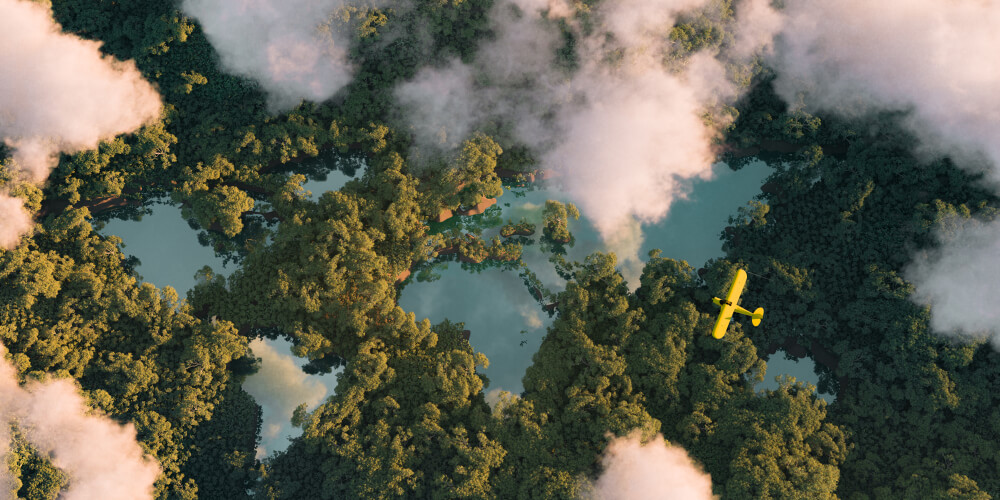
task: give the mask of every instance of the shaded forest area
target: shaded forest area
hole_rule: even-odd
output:
[[[73,377],[92,407],[136,427],[141,447],[161,464],[156,498],[578,498],[600,471],[600,456],[610,437],[637,430],[683,447],[711,477],[714,492],[724,498],[990,498],[1000,495],[1000,394],[1000,357],[985,341],[957,343],[929,331],[930,310],[907,299],[914,287],[900,276],[913,251],[935,245],[930,230],[945,217],[993,216],[998,199],[948,158],[925,161],[893,113],[848,120],[793,111],[773,93],[771,70],[755,64],[736,119],[718,145],[732,168],[739,168],[749,147],[776,168],[758,197],[719,229],[726,257],[701,268],[652,254],[637,289],[629,291],[611,254],[596,254],[562,269],[571,280],[553,301],[556,317],[524,378],[524,392],[490,406],[483,393],[489,381],[475,370],[489,362],[463,337],[462,317],[434,325],[398,307],[398,277],[454,245],[428,227],[444,211],[472,207],[503,192],[497,171],[533,172],[530,154],[485,133],[466,138],[457,157],[435,169],[417,169],[408,162],[413,138],[390,120],[392,88],[423,66],[449,57],[470,58],[488,31],[489,0],[416,0],[412,10],[366,9],[347,20],[356,34],[350,53],[358,74],[335,98],[273,115],[259,84],[221,71],[217,54],[199,27],[171,1],[51,0],[55,18],[67,32],[103,42],[103,52],[134,62],[165,100],[163,120],[90,151],[62,156],[44,189],[0,179],[36,215],[36,231],[13,250],[0,250],[0,339],[22,379]],[[178,203],[209,245],[241,266],[226,278],[206,270],[186,299],[138,280],[119,240],[92,232],[93,218],[133,216],[164,195]],[[262,461],[254,458],[262,411],[240,384],[257,366],[248,341],[261,336],[288,338],[313,374],[344,366],[334,395],[313,412],[297,411],[293,422],[304,431],[287,450]],[[765,376],[764,354],[782,344],[820,360],[820,385],[837,396],[829,406],[803,384],[785,380],[779,389],[755,394],[752,384]],[[300,160],[332,150],[367,162],[363,176],[313,202],[301,195]],[[9,461],[20,498],[54,499],[69,480],[15,434]],[[710,297],[720,295],[739,266],[755,273],[741,301],[766,307],[766,318],[756,330],[736,321],[722,342],[708,336],[716,310]],[[682,20],[672,34],[690,50],[725,43],[732,18]],[[542,231],[556,242],[570,240],[564,223],[577,209],[553,205]],[[510,222],[510,236],[535,231]]]

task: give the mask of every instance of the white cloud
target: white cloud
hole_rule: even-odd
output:
[[[602,461],[603,471],[593,487],[593,499],[598,500],[713,500],[711,478],[691,461],[684,449],[669,445],[659,434],[644,446],[640,438],[640,434],[637,430],[628,436],[613,439],[606,448]]]
[[[88,41],[62,32],[61,27],[52,20],[50,11],[39,3],[20,0],[0,0],[0,139],[13,150],[13,170],[32,182],[41,183],[46,179],[60,152],[69,153],[96,148],[100,141],[133,131],[158,118],[161,106],[159,95],[143,78],[132,62],[124,62],[100,54],[100,42]],[[10,248],[30,227],[30,221],[20,203],[0,194],[0,248]]]
[[[636,66],[630,75],[606,70],[595,63],[574,78],[573,85],[585,103],[580,106],[566,106],[559,111],[558,122],[563,134],[557,138],[555,147],[543,154],[545,165],[564,173],[559,179],[565,190],[606,239],[634,217],[644,222],[654,222],[664,217],[674,201],[685,196],[690,178],[710,178],[713,155],[710,145],[712,131],[704,125],[701,115],[704,108],[697,98],[695,87],[662,69],[643,70]]]
[[[1000,65],[992,63],[1000,52],[1000,3],[969,0],[942,2],[934,0],[889,0],[874,2],[859,0],[797,0],[785,2],[785,20],[772,61],[778,72],[775,88],[787,102],[796,103],[800,94],[809,108],[830,110],[851,115],[873,110],[911,110],[906,125],[915,132],[929,151],[957,155],[964,161],[977,161],[976,155],[985,155],[994,165],[993,180],[1000,182],[1000,145],[996,132],[997,118],[1000,114],[1000,98],[996,91],[1000,82]]]
[[[32,226],[31,216],[24,208],[22,200],[8,196],[0,192],[0,248],[10,249],[16,246],[21,236],[29,231]]]
[[[43,455],[49,455],[54,466],[64,471],[70,478],[69,486],[59,497],[68,500],[139,500],[153,497],[153,486],[161,471],[155,460],[145,454],[136,441],[136,433],[132,424],[121,425],[106,416],[97,414],[87,406],[74,382],[66,379],[54,380],[44,383],[32,382],[23,388],[18,385],[15,368],[2,358],[7,351],[0,344],[0,427],[6,427],[11,421],[15,422],[31,444]],[[4,428],[0,436],[0,492],[9,491],[12,482],[7,476],[4,453],[8,446],[9,435]]]
[[[996,309],[995,299],[1000,293],[1000,269],[996,265],[996,258],[1000,250],[1000,220],[985,223],[974,219],[960,222],[956,219],[949,219],[934,229],[941,247],[917,255],[904,272],[904,277],[915,285],[916,290],[911,297],[917,303],[931,306],[931,328],[940,333],[962,337],[980,337],[985,335],[992,337],[994,345],[1000,350],[1000,312]]]
[[[184,11],[198,20],[203,30],[221,57],[223,67],[228,71],[257,80],[269,94],[271,107],[280,110],[292,108],[302,100],[323,101],[331,97],[352,79],[354,69],[347,56],[347,52],[350,36],[339,21],[334,19],[335,15],[345,4],[342,0],[183,0],[182,7]]]
[[[1000,142],[996,133],[1000,111],[1000,65],[994,63],[1000,53],[1000,3],[969,0],[942,2],[931,0],[888,0],[877,2],[854,0],[798,0],[785,2],[783,25],[770,60],[779,73],[774,87],[787,102],[804,104],[807,109],[830,111],[852,117],[879,110],[908,111],[904,123],[920,140],[923,153],[934,156],[951,155],[960,166],[975,171],[986,170],[988,180],[1000,187]],[[940,332],[963,336],[991,335],[998,346],[997,312],[988,299],[997,294],[995,256],[1000,246],[1000,228],[997,223],[948,221],[936,230],[942,247],[919,255],[903,274],[917,286],[912,298],[920,304],[931,304],[931,328]],[[949,235],[943,227],[956,225]]]
[[[14,150],[13,154],[19,168],[28,173],[34,182],[45,180],[58,152],[73,152],[95,148],[101,140],[132,131],[158,118],[161,104],[158,94],[142,77],[132,62],[124,62],[100,55],[100,42],[88,41],[62,32],[60,26],[52,20],[50,12],[38,3],[19,0],[0,0],[0,69],[6,77],[0,79],[0,138]]]
[[[731,50],[732,55],[738,59],[746,59],[758,52],[765,54],[771,54],[773,49],[774,37],[784,25],[785,19],[780,13],[771,7],[771,0],[745,0],[736,5],[736,24],[739,28],[735,34],[735,43]]]
[[[442,68],[426,67],[418,72],[413,79],[398,86],[395,90],[395,97],[406,117],[417,144],[416,154],[431,154],[455,150],[462,142],[470,137],[476,123],[483,118],[483,111],[475,103],[476,98],[473,85],[471,68],[456,59]]]
[[[706,124],[705,113],[717,104],[735,101],[738,93],[726,76],[725,62],[707,53],[694,54],[677,72],[667,68],[662,61],[670,49],[666,35],[680,12],[705,6],[707,0],[609,0],[601,3],[593,13],[594,29],[587,33],[569,19],[568,24],[576,36],[577,70],[570,72],[557,62],[557,50],[565,40],[552,18],[567,15],[571,10],[565,3],[536,0],[499,0],[489,15],[496,37],[480,46],[475,62],[467,67],[455,61],[445,68],[424,70],[415,80],[402,86],[408,108],[423,106],[409,116],[413,128],[427,127],[426,136],[438,134],[444,124],[453,128],[448,137],[460,141],[462,134],[493,122],[507,125],[517,139],[538,151],[543,168],[561,173],[556,180],[607,240],[617,235],[623,225],[655,222],[666,216],[673,202],[686,196],[694,179],[710,179],[714,157],[712,142],[723,117],[715,117],[717,124]],[[764,33],[752,32],[741,37],[748,46],[740,50],[743,58],[768,40]],[[752,19],[766,18],[763,8],[743,14]]]

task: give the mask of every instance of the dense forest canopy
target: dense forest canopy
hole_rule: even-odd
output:
[[[0,0],[0,475],[1,498],[634,498],[666,491],[689,498],[991,498],[1000,496],[1000,373],[995,310],[999,152],[996,139],[1000,74],[995,67],[997,3],[892,0],[864,5],[838,0],[579,0],[220,1]],[[555,317],[523,378],[523,393],[487,397],[487,364],[458,316],[435,324],[399,307],[400,289],[443,261],[460,261],[463,268],[517,271],[540,310]],[[624,238],[622,228],[658,220],[721,160],[736,170],[757,157],[774,168],[759,194],[718,229],[725,257],[692,264],[652,251],[636,283],[625,281],[615,253],[597,252],[578,262],[564,257],[581,215],[608,241]],[[238,267],[226,276],[206,266],[186,296],[141,281],[119,238],[93,231],[100,219],[137,218],[163,199],[177,205],[205,245]],[[289,339],[309,374],[339,371],[335,393],[312,411],[302,405],[291,418],[301,432],[283,452],[260,458],[261,407],[241,384],[261,366],[250,345],[261,337]],[[489,240],[473,224],[446,224],[454,216],[482,222],[505,190],[544,183],[558,186],[566,199],[546,202],[540,221],[494,221],[501,234]],[[723,340],[710,337],[715,305],[739,268],[752,273],[742,301],[767,308],[760,328],[735,319]],[[837,394],[829,405],[807,385],[785,378],[775,390],[755,391],[776,348],[817,361],[821,389]],[[332,158],[350,159],[366,167],[341,189],[307,198],[302,184]],[[534,235],[567,285],[550,291],[522,261],[522,250]]]

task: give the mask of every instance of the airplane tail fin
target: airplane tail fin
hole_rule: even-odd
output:
[[[756,327],[761,323],[763,316],[764,311],[762,307],[758,307],[752,314],[752,325]]]

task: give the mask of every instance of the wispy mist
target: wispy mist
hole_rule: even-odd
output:
[[[395,88],[395,97],[405,116],[417,145],[412,154],[422,157],[437,155],[456,150],[462,142],[471,136],[475,126],[483,119],[486,111],[476,104],[476,98],[472,80],[472,69],[455,58],[448,66],[440,68],[429,67],[421,69],[414,78]]]
[[[99,141],[132,131],[158,118],[161,106],[159,95],[143,78],[132,62],[124,62],[100,54],[100,43],[63,33],[60,26],[54,22],[48,9],[38,3],[21,0],[0,0],[0,139],[13,150],[13,169],[28,181],[42,183],[55,163],[59,153],[72,153],[97,147]],[[0,247],[8,247],[15,243],[18,235],[28,231],[22,207],[0,195]]]
[[[755,31],[742,38],[752,47],[737,55],[695,54],[684,62],[667,66],[673,48],[667,36],[680,13],[706,6],[707,0],[610,0],[601,3],[591,15],[595,29],[583,30],[573,18],[558,20],[574,11],[567,3],[541,0],[499,0],[490,15],[494,37],[479,48],[475,62],[467,67],[458,62],[439,68],[427,68],[397,91],[420,144],[440,136],[441,127],[449,128],[447,137],[460,141],[471,129],[500,125],[499,129],[535,149],[543,168],[559,172],[558,182],[608,241],[637,220],[649,224],[665,217],[674,201],[685,197],[693,180],[710,178],[714,156],[712,144],[726,118],[714,115],[714,124],[705,119],[712,109],[735,100],[739,94],[726,76],[727,57],[745,57],[768,39]],[[559,22],[575,36],[575,63],[560,62],[557,52],[565,41]]]
[[[593,63],[574,78],[572,84],[586,104],[578,106],[566,106],[558,111],[558,127],[563,133],[556,141],[555,147],[543,153],[544,164],[561,172],[560,182],[571,197],[604,237],[609,237],[633,216],[643,222],[654,222],[665,216],[673,202],[686,196],[691,178],[710,178],[713,155],[710,147],[712,132],[704,123],[701,114],[703,107],[697,99],[696,87],[689,82],[660,69],[649,70],[645,63],[637,62],[634,68],[612,71]]]
[[[346,3],[340,0],[183,0],[182,9],[197,20],[210,41],[220,55],[223,68],[231,73],[248,77],[258,81],[269,94],[269,103],[276,111],[293,107],[303,100],[322,102],[331,97],[351,80],[354,69],[346,56],[350,35],[334,16]]]
[[[16,246],[20,237],[31,229],[32,225],[31,216],[24,208],[22,200],[8,196],[0,192],[0,248],[10,249]]]
[[[919,138],[921,152],[928,156],[951,155],[959,166],[975,171],[985,170],[994,186],[1000,186],[1000,118],[1000,63],[1000,3],[966,0],[942,2],[930,0],[889,0],[871,3],[858,0],[785,1],[782,27],[770,60],[777,70],[776,90],[790,103],[853,117],[880,110],[905,111],[904,125]],[[997,314],[989,299],[1000,292],[997,268],[994,261],[1000,246],[1000,225],[972,220],[955,225],[953,220],[935,229],[942,247],[917,256],[904,275],[916,285],[912,299],[921,304],[931,304],[931,327],[938,332],[960,336],[991,335],[998,346]]]
[[[7,464],[11,438],[9,417],[8,413],[14,407],[17,396],[21,394],[20,389],[17,384],[15,368],[5,358],[6,350],[0,343],[0,498],[6,498],[14,496],[15,484]]]
[[[918,136],[930,152],[950,154],[966,161],[982,154],[993,161],[993,180],[1000,181],[1000,142],[996,133],[997,118],[1000,114],[1000,64],[996,63],[1000,48],[1000,3],[974,0],[939,1],[933,0],[889,0],[874,2],[858,0],[788,0],[783,11],[785,22],[775,48],[773,63],[777,70],[776,90],[790,103],[802,102],[810,108],[855,115],[873,110],[893,110],[910,111],[905,124]]]
[[[643,446],[638,430],[630,435],[613,439],[606,448],[602,461],[603,471],[593,487],[593,500],[627,500],[650,499],[673,500],[713,500],[711,477],[693,463],[684,449],[669,445],[659,434]]]
[[[972,218],[964,221],[949,219],[934,229],[940,246],[933,250],[918,254],[904,272],[905,278],[913,283],[916,289],[911,298],[918,303],[931,306],[931,328],[937,332],[962,338],[990,336],[995,347],[1000,351],[1000,311],[996,306],[996,298],[1000,291],[1000,269],[995,262],[1000,250],[1000,220],[984,222]]]
[[[6,427],[14,421],[26,438],[43,456],[48,455],[54,466],[64,471],[69,477],[69,486],[59,497],[66,500],[139,500],[153,498],[153,486],[161,471],[155,460],[145,454],[137,442],[135,429],[132,424],[121,425],[109,418],[96,413],[88,407],[74,382],[66,379],[53,380],[45,383],[31,382],[22,388],[18,384],[14,367],[3,358],[7,351],[0,344],[0,429],[0,488],[7,487],[0,494],[8,492],[13,483],[6,468],[4,451],[8,448],[9,438]]]

